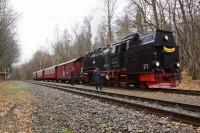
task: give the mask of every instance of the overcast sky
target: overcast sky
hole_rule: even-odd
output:
[[[51,43],[55,38],[55,34],[54,32],[56,28],[61,31],[67,28],[70,32],[75,24],[81,24],[84,17],[87,16],[93,16],[92,27],[94,32],[95,31],[99,21],[102,16],[102,5],[103,0],[10,0],[10,3],[16,12],[17,11],[20,16],[17,25],[18,40],[20,45],[21,51],[20,63],[24,63],[30,59],[36,50],[41,49],[50,49]],[[121,13],[125,5],[124,0],[118,0],[117,9],[117,14]]]

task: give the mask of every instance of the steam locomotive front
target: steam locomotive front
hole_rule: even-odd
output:
[[[128,51],[128,56],[127,60],[128,62],[127,69],[129,73],[130,74],[137,79],[138,83],[146,86],[149,88],[156,88],[163,87],[168,88],[176,86],[177,82],[177,79],[179,82],[180,78],[180,71],[179,52],[179,48],[175,44],[174,38],[172,32],[164,31],[157,30],[156,33],[139,33],[137,38],[132,41],[132,44]]]
[[[163,87],[172,87],[176,86],[176,80],[180,81],[180,70],[179,51],[179,47],[175,45],[175,43],[173,35],[171,32],[161,31],[157,31],[155,35],[154,41],[155,51],[153,54],[155,61],[154,59],[155,71],[155,75],[158,81],[158,85],[160,82],[160,86]]]

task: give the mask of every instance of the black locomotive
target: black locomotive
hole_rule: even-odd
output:
[[[132,84],[137,85],[141,85],[145,86],[149,88],[166,87],[172,87],[176,86],[176,81],[181,79],[180,78],[179,48],[175,44],[174,38],[172,32],[158,30],[154,33],[146,32],[140,32],[132,34],[123,38],[120,42],[113,44],[108,45],[106,48],[100,48],[92,52],[91,52],[84,56],[83,65],[84,63],[84,77],[89,81],[93,81],[93,72],[94,68],[99,67],[103,74],[104,83],[107,85],[111,85],[126,86]]]

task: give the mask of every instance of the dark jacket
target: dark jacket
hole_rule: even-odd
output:
[[[101,80],[101,73],[99,69],[97,68],[96,68],[93,74],[94,76],[94,80],[96,84],[101,84],[102,83]]]

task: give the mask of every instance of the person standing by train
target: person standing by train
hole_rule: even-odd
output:
[[[96,68],[94,71],[93,76],[94,76],[94,80],[96,88],[97,91],[99,87],[100,90],[102,90],[102,84],[101,73],[99,69],[100,68]]]

